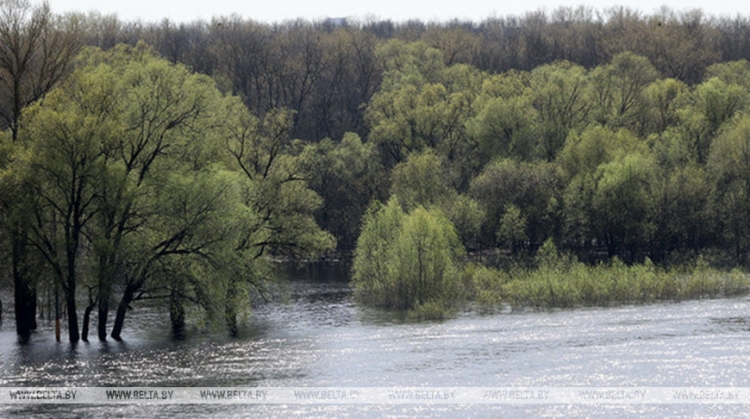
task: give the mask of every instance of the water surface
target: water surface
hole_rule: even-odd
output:
[[[544,311],[507,310],[487,315],[469,309],[444,322],[407,322],[395,315],[355,305],[348,283],[308,274],[291,282],[289,299],[259,305],[237,339],[220,332],[193,331],[186,341],[173,341],[168,335],[167,316],[159,310],[137,308],[127,323],[124,342],[56,343],[52,327],[44,322],[27,345],[18,344],[8,312],[0,329],[0,386],[263,386],[359,386],[376,387],[399,386],[581,386],[750,387],[750,301],[747,297],[635,306]],[[113,406],[85,405],[74,406],[0,406],[0,417],[153,417],[412,417],[568,417],[750,417],[750,406],[674,405],[617,405],[443,406],[405,405],[386,406],[232,405]]]

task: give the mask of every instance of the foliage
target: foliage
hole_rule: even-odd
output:
[[[143,43],[135,47],[119,46],[109,51],[88,49],[79,57],[77,70],[60,86],[26,110],[22,122],[23,144],[29,148],[27,176],[35,194],[32,242],[51,267],[67,296],[70,341],[77,340],[76,288],[84,284],[97,289],[99,338],[106,339],[107,314],[115,292],[121,293],[112,336],[119,340],[126,310],[132,302],[145,297],[167,299],[175,335],[181,335],[185,325],[185,305],[192,302],[201,307],[210,318],[223,317],[232,332],[237,333],[236,317],[249,302],[249,290],[261,287],[267,272],[267,256],[315,257],[334,246],[333,238],[318,228],[311,214],[320,206],[320,198],[306,186],[287,134],[292,114],[282,110],[269,112],[262,122],[251,116],[236,98],[221,95],[211,79],[156,57]],[[91,265],[92,276],[83,267]]]
[[[46,5],[34,7],[24,0],[0,1],[0,91],[0,117],[5,138],[0,145],[0,242],[22,317],[32,319],[38,293],[61,287],[70,313],[71,339],[75,340],[76,303],[89,286],[104,334],[108,312],[117,304],[116,335],[129,305],[143,297],[165,301],[178,333],[191,312],[203,313],[206,323],[226,323],[231,332],[248,309],[249,294],[263,291],[272,273],[272,259],[314,259],[334,248],[342,254],[392,255],[373,266],[357,265],[358,278],[418,278],[421,274],[390,275],[397,268],[416,269],[392,247],[411,255],[418,237],[460,243],[445,229],[448,224],[475,260],[529,262],[550,240],[592,266],[573,264],[566,268],[588,279],[587,269],[629,272],[669,284],[671,291],[646,294],[673,296],[678,286],[651,274],[670,262],[707,254],[711,260],[747,266],[750,241],[747,159],[750,25],[746,18],[708,18],[697,11],[677,13],[664,8],[649,17],[624,8],[601,11],[567,8],[475,23],[311,22],[299,21],[270,25],[234,16],[187,24],[121,22],[114,16],[53,15]],[[522,284],[513,280],[523,269],[498,274],[475,266],[456,276],[469,293],[489,301]],[[437,290],[384,306],[410,306],[416,316],[430,317],[451,307]],[[640,286],[616,275],[604,285],[585,280],[568,301],[597,300],[601,288],[611,294],[626,293],[618,287]],[[468,270],[502,290],[474,290]],[[18,329],[28,335],[34,326],[31,321]],[[385,216],[392,227],[372,226]],[[376,199],[390,204],[366,209]],[[398,212],[388,198],[399,201]]]
[[[456,303],[459,296],[459,269],[464,252],[454,228],[441,212],[418,207],[409,213],[403,211],[397,199],[393,198],[385,206],[377,203],[372,206],[366,215],[356,251],[353,268],[353,282],[360,299],[375,306],[413,311],[417,317],[429,316],[434,317]]]
[[[503,302],[516,306],[541,307],[545,308],[560,307],[603,306],[615,304],[649,303],[659,300],[676,300],[724,297],[747,293],[750,289],[750,282],[745,274],[739,270],[724,272],[709,267],[700,259],[693,265],[680,270],[658,268],[648,259],[642,264],[628,266],[615,258],[610,263],[591,266],[574,260],[567,260],[558,254],[554,246],[544,245],[549,248],[540,259],[539,267],[535,269],[515,269],[509,275],[485,268],[473,272],[474,285],[478,290],[478,301],[491,306]]]

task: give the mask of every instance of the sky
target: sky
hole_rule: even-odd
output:
[[[346,17],[360,20],[387,19],[398,21],[417,19],[427,22],[434,21],[445,21],[455,19],[480,21],[493,16],[521,15],[538,10],[552,11],[561,6],[576,6],[586,5],[598,10],[621,5],[649,14],[655,13],[663,4],[679,12],[699,8],[709,15],[734,17],[738,14],[750,17],[750,4],[735,0],[668,0],[663,2],[644,0],[607,0],[594,2],[563,0],[532,0],[520,1],[476,0],[378,0],[372,1],[350,0],[184,0],[47,0],[55,13],[96,11],[105,14],[116,14],[123,21],[159,22],[166,18],[174,22],[188,22],[196,20],[209,20],[213,17],[236,14],[248,19],[271,23],[303,18],[309,20]],[[42,0],[31,0],[35,5]]]

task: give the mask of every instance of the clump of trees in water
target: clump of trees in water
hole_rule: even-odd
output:
[[[407,213],[401,207],[395,196],[385,205],[375,202],[365,215],[361,234],[358,240],[352,278],[360,298],[370,304],[381,307],[405,310],[416,316],[431,316],[440,315],[446,311],[445,305],[455,301],[455,295],[461,292],[459,281],[461,268],[465,253],[454,227],[440,210],[430,209],[419,206]]]
[[[149,47],[141,43],[134,47],[120,45],[106,52],[96,48],[85,49],[77,58],[76,69],[42,100],[27,107],[21,119],[19,140],[8,143],[2,189],[7,200],[6,224],[20,229],[27,251],[19,257],[18,266],[44,262],[36,274],[18,273],[31,289],[47,279],[62,290],[68,314],[69,340],[79,340],[78,307],[79,287],[87,286],[91,294],[84,318],[83,339],[87,339],[89,315],[95,309],[98,315],[98,338],[106,340],[109,311],[116,311],[111,337],[120,339],[128,307],[141,298],[161,298],[167,301],[174,335],[184,333],[186,305],[193,302],[203,308],[210,318],[220,317],[236,333],[238,317],[247,306],[252,286],[262,287],[269,269],[266,254],[315,257],[335,244],[333,237],[318,228],[311,215],[321,201],[302,181],[295,158],[285,150],[292,146],[287,134],[291,116],[287,111],[269,112],[262,121],[252,116],[236,97],[221,94],[211,79],[157,57]]]
[[[464,270],[467,259],[491,267],[534,266],[538,249],[547,241],[585,265],[574,265],[579,273],[610,262],[614,266],[680,265],[701,259],[712,265],[745,267],[750,246],[750,169],[747,154],[750,131],[750,23],[743,17],[715,19],[697,12],[677,13],[666,9],[647,17],[622,7],[601,12],[581,8],[472,22],[293,22],[265,24],[230,16],[186,24],[127,23],[99,14],[56,16],[47,5],[34,6],[23,0],[0,0],[0,121],[0,253],[2,285],[12,289],[18,334],[27,335],[35,328],[41,302],[59,292],[68,315],[69,340],[86,339],[91,315],[96,317],[98,338],[105,340],[107,320],[114,314],[113,336],[120,339],[127,309],[145,298],[165,302],[176,334],[181,334],[192,306],[234,332],[253,292],[262,292],[276,257],[314,258],[328,251],[355,255],[354,283],[364,300],[380,306],[408,309],[418,316],[431,316],[483,283],[485,292],[531,289],[544,281],[503,282],[501,273],[474,264]]]

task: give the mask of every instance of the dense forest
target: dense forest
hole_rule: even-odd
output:
[[[589,264],[612,260],[669,265],[700,259],[721,266],[746,266],[750,243],[750,117],[750,19],[706,17],[699,11],[680,13],[665,9],[649,16],[622,7],[601,11],[568,8],[475,22],[302,21],[268,24],[229,16],[183,24],[122,22],[112,15],[54,15],[46,4],[35,6],[23,0],[1,0],[0,5],[0,253],[0,289],[13,289],[17,333],[28,336],[54,294],[63,296],[70,340],[87,339],[91,313],[96,313],[98,338],[107,339],[110,310],[116,313],[111,337],[120,339],[128,307],[142,299],[165,301],[176,336],[181,334],[192,311],[235,332],[253,294],[264,294],[273,274],[273,261],[379,252],[384,241],[398,244],[391,257],[407,269],[418,237],[430,241],[424,248],[438,276],[459,275],[460,248],[485,265],[499,267],[533,258],[545,241]],[[398,233],[371,221],[382,218],[385,226],[401,226],[424,235]],[[456,291],[447,283],[432,289],[443,294]],[[377,239],[358,238],[366,226]],[[84,300],[82,325],[77,311]],[[405,306],[396,299],[386,306]]]

